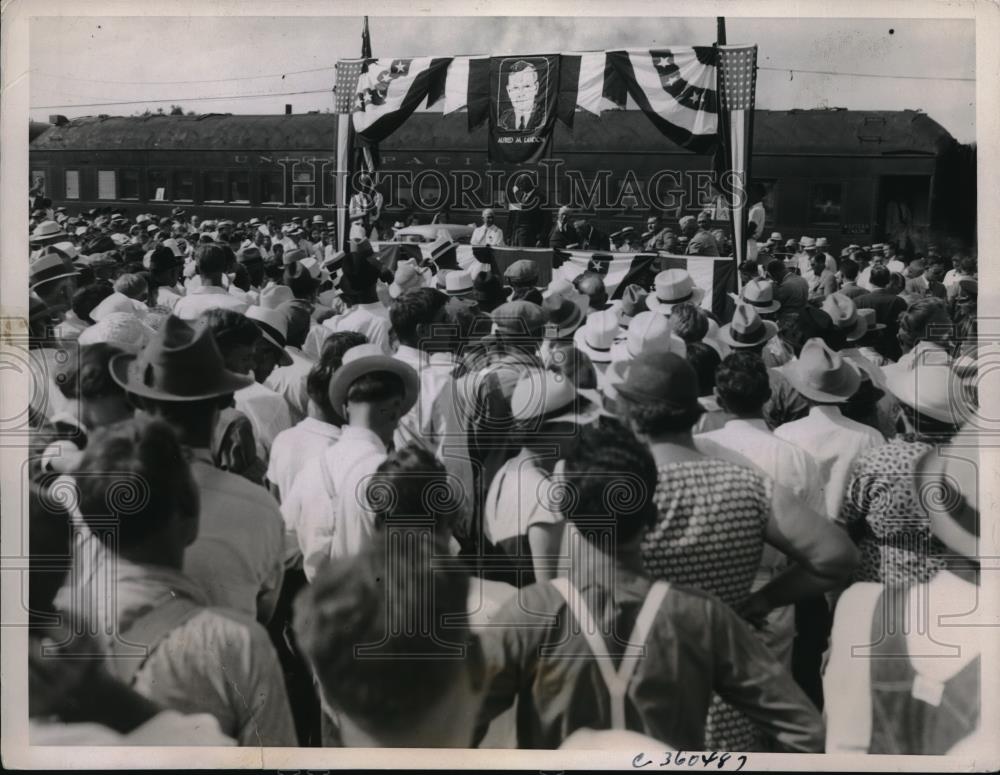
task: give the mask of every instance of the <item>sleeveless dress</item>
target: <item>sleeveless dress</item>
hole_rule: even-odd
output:
[[[641,547],[644,563],[651,578],[691,587],[713,594],[732,607],[749,594],[764,549],[764,528],[770,515],[772,480],[750,469],[721,460],[708,458],[703,460],[670,463],[659,466],[655,500],[659,514],[658,522],[645,536]],[[705,750],[751,751],[760,749],[763,741],[751,721],[715,695],[707,717]]]

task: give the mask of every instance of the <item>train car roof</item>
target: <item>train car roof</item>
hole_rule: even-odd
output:
[[[155,115],[139,117],[102,116],[77,118],[61,126],[51,126],[31,142],[31,150],[176,150],[315,151],[335,148],[337,116],[331,112],[290,115],[255,115],[207,114],[196,116]],[[754,153],[768,155],[856,155],[918,154],[937,155],[956,141],[939,123],[920,111],[851,111],[838,109],[778,111],[760,110],[755,113]],[[557,122],[554,156],[560,151],[634,153],[689,153],[668,141],[637,111],[607,111],[599,117],[578,110],[572,130]],[[383,150],[427,150],[486,151],[485,125],[469,132],[465,112],[446,116],[431,112],[417,112],[382,145]]]

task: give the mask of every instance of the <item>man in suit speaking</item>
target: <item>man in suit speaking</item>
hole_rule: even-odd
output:
[[[507,74],[506,92],[512,106],[502,112],[498,120],[499,127],[507,131],[522,132],[533,132],[544,122],[544,107],[537,103],[539,91],[539,78],[537,70],[531,63],[519,59],[510,69]]]

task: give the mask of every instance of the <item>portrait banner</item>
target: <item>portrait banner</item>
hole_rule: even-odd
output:
[[[559,94],[559,55],[494,57],[490,61],[489,131],[489,158],[491,162],[516,164],[537,162],[547,155],[556,118]]]

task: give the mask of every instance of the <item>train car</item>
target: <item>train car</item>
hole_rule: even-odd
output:
[[[258,116],[226,115],[61,118],[30,143],[31,180],[43,179],[47,196],[74,211],[111,206],[129,212],[167,214],[176,206],[206,217],[274,217],[280,221],[292,214],[333,218],[337,116],[328,113]],[[752,172],[767,211],[766,232],[829,237],[835,246],[889,239],[919,248],[946,235],[973,242],[975,221],[975,150],[961,145],[933,119],[919,111],[882,112],[833,110],[756,111]],[[473,222],[482,206],[494,206],[502,226],[513,186],[525,171],[534,177],[549,209],[568,203],[606,230],[641,224],[650,211],[663,212],[669,220],[713,204],[712,157],[687,152],[663,137],[639,111],[609,111],[599,117],[580,111],[569,128],[558,122],[548,159],[529,168],[508,169],[488,164],[485,125],[469,131],[466,114],[416,113],[380,147],[379,186],[385,196],[388,219],[447,211],[445,221]]]

